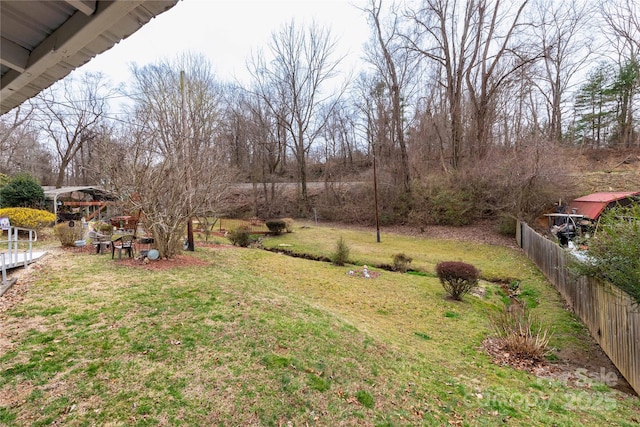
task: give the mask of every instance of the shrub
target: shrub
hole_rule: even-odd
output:
[[[233,245],[243,247],[248,247],[252,242],[250,230],[249,226],[240,226],[235,229],[230,231],[227,236]]]
[[[39,230],[55,222],[55,215],[49,211],[27,208],[20,208],[15,207],[11,208],[6,208],[0,209],[0,217],[8,217],[12,226]]]
[[[283,218],[283,220],[285,224],[285,228],[287,233],[291,233],[293,232],[293,228],[294,220],[291,218]]]
[[[18,173],[7,184],[0,189],[0,207],[25,207],[38,209],[42,207],[45,199],[44,192],[42,188],[35,178],[28,174],[24,173]]]
[[[589,240],[588,262],[573,262],[570,268],[578,273],[607,281],[623,290],[634,300],[636,304],[640,304],[640,204],[635,204],[628,206],[611,209],[601,216],[599,230],[596,235]]]
[[[507,236],[515,236],[516,234],[517,221],[514,217],[506,215],[500,215],[497,227],[497,231],[501,234]]]
[[[331,260],[333,264],[338,266],[342,266],[349,261],[349,256],[350,250],[348,246],[344,240],[342,236],[341,236],[336,243],[336,248],[335,252],[331,255]]]
[[[536,361],[541,361],[546,354],[548,345],[551,335],[548,329],[542,327],[539,321],[523,307],[517,305],[515,310],[510,307],[499,315],[492,318],[491,322],[498,337],[503,343],[506,350],[510,353],[518,357]]]
[[[392,270],[404,273],[408,270],[408,265],[412,262],[412,258],[407,256],[403,253],[400,253],[393,255],[393,263]]]
[[[286,227],[286,224],[284,220],[280,219],[274,219],[270,220],[266,220],[265,224],[271,233],[277,235],[281,234]]]
[[[70,227],[68,223],[60,223],[55,225],[53,230],[55,236],[60,240],[62,247],[71,247],[75,245],[75,241],[82,239],[83,235],[83,227]]]
[[[439,278],[442,285],[446,292],[455,300],[461,300],[462,296],[467,293],[477,285],[479,277],[479,270],[472,265],[461,262],[442,262],[436,265],[436,273]]]
[[[93,225],[93,229],[98,232],[102,234],[111,234],[113,230],[113,226],[109,223],[103,222],[97,222]]]

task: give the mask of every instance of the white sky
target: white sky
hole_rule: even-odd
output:
[[[129,64],[134,62],[141,65],[157,62],[161,58],[172,59],[184,52],[202,53],[211,63],[220,81],[232,82],[236,76],[241,82],[247,80],[246,63],[252,51],[267,46],[271,33],[294,18],[297,24],[311,23],[314,19],[319,24],[330,28],[334,38],[338,40],[338,55],[350,54],[344,68],[351,68],[360,61],[362,46],[368,38],[369,31],[364,14],[353,4],[363,7],[368,0],[181,0],[173,8],[153,19],[138,31],[109,50],[98,56],[79,70],[84,71],[103,71],[116,84],[127,81],[129,77]]]

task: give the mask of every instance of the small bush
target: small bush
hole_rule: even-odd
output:
[[[293,232],[293,228],[294,220],[291,218],[283,218],[283,220],[285,224],[285,228],[287,233],[291,233]]]
[[[331,260],[333,264],[338,266],[342,266],[349,261],[349,256],[350,250],[348,246],[344,240],[342,236],[341,236],[336,243],[336,248],[335,252],[331,255]]]
[[[509,309],[505,310],[499,315],[492,318],[491,322],[496,333],[503,342],[505,349],[509,351],[513,355],[530,360],[537,361],[541,361],[548,352],[547,348],[551,335],[548,329],[542,327],[535,317],[523,307],[518,307],[515,309]]]
[[[233,245],[243,247],[247,247],[251,244],[251,240],[250,228],[247,226],[240,226],[235,229],[230,231],[227,236]]]
[[[403,253],[400,253],[393,255],[393,263],[392,267],[393,271],[405,273],[408,269],[409,264],[412,262],[412,258],[407,256]]]
[[[113,230],[113,226],[111,224],[103,222],[97,222],[93,225],[93,229],[98,232],[102,234],[111,234]]]
[[[60,223],[55,225],[53,230],[55,236],[60,240],[62,247],[72,247],[75,245],[75,241],[82,239],[83,235],[83,227],[70,227],[68,223]]]
[[[501,234],[507,236],[515,236],[516,232],[517,223],[516,219],[511,216],[501,215],[499,219],[499,222],[497,226],[497,231]]]
[[[284,220],[280,219],[275,219],[271,220],[266,220],[265,224],[271,233],[277,235],[281,234],[286,228],[286,224]]]
[[[19,208],[15,207],[13,208],[8,208],[0,209],[0,217],[8,217],[11,225],[15,227],[34,229],[39,230],[55,222],[55,216],[53,213],[43,210],[27,208]]]
[[[455,300],[461,300],[463,295],[467,293],[472,289],[477,286],[480,272],[472,265],[461,262],[441,262],[436,267],[436,273],[445,291]]]

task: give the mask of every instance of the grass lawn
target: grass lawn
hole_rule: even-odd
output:
[[[438,261],[460,260],[477,265],[485,279],[519,281],[523,299],[554,333],[551,343],[555,353],[584,351],[587,332],[563,307],[558,295],[526,257],[516,250],[495,246],[387,235],[377,244],[374,233],[310,225],[285,235],[264,239],[264,246],[287,248],[295,252],[329,256],[340,236],[348,243],[354,264],[341,267],[256,249],[228,247],[197,247],[197,266],[155,270],[118,263],[106,255],[67,252],[44,259],[45,266],[33,267],[30,279],[15,286],[26,288],[20,301],[0,316],[0,425],[152,425],[379,426],[448,425],[493,426],[498,424],[531,426],[636,425],[640,422],[640,400],[599,382],[584,381],[577,385],[494,364],[479,346],[492,332],[489,316],[502,308],[505,297],[500,287],[485,281],[486,297],[466,296],[461,303],[448,300],[432,269]],[[388,264],[397,252],[413,257],[412,267],[422,274],[403,274],[371,269],[377,277],[368,279],[347,273],[364,265]]]

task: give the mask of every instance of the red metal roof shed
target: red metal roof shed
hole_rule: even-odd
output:
[[[599,192],[575,199],[568,205],[568,212],[573,213],[574,208],[576,214],[580,214],[589,219],[596,220],[605,209],[611,204],[615,205],[618,202],[625,199],[640,198],[640,192]]]

